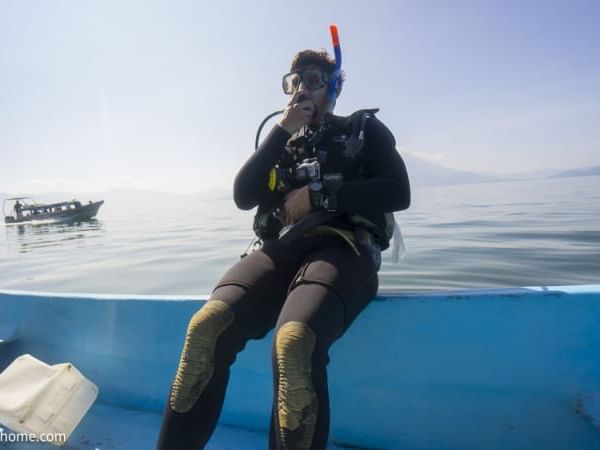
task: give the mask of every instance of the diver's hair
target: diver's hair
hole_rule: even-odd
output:
[[[304,67],[311,65],[315,65],[328,74],[332,74],[335,70],[336,64],[335,60],[331,57],[325,49],[317,50],[308,49],[299,52],[293,57],[290,70],[292,72]],[[340,93],[342,85],[346,78],[344,71],[341,71],[339,76],[340,78],[337,95]]]
[[[335,68],[335,60],[329,56],[328,52],[324,48],[319,51],[308,49],[299,52],[293,57],[291,65],[291,71],[294,71],[300,68],[311,65],[315,65],[325,72],[330,74],[334,72]]]

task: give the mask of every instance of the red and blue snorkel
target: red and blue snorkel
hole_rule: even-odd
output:
[[[331,35],[335,59],[335,68],[333,73],[331,74],[328,86],[327,98],[328,102],[328,110],[331,112],[335,103],[338,89],[341,82],[341,68],[342,58],[338,30],[336,25],[332,24],[330,27],[330,31]]]

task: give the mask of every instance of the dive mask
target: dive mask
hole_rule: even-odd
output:
[[[326,86],[329,79],[329,75],[320,69],[316,68],[311,68],[303,70],[291,72],[283,76],[282,85],[284,93],[290,95],[297,91],[302,81],[309,91],[312,91]]]

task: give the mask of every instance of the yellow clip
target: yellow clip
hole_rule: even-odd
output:
[[[277,172],[274,166],[270,171],[269,173],[268,182],[268,188],[271,192],[275,191],[277,182]]]

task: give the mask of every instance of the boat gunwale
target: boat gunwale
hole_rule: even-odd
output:
[[[569,294],[600,294],[600,284],[585,284],[583,285],[548,286],[515,287],[511,288],[488,288],[453,290],[406,291],[384,290],[379,291],[374,300],[378,302],[387,301],[396,301],[420,299],[438,299],[442,298],[454,300],[463,300],[499,297],[517,298],[523,296],[549,296],[554,297]],[[100,293],[71,293],[36,291],[0,289],[0,296],[23,296],[49,298],[58,300],[63,299],[69,299],[138,301],[177,301],[188,302],[206,301],[210,298],[210,294],[191,295],[179,294],[122,294]]]

